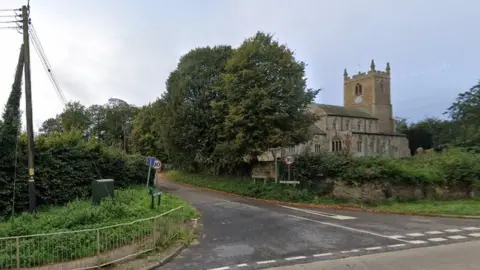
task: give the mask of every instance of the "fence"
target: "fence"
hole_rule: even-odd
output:
[[[133,258],[145,253],[152,251],[158,247],[165,246],[168,242],[181,235],[187,227],[183,205],[159,215],[126,223],[103,227],[82,230],[0,238],[0,269],[28,269],[43,270],[58,269],[79,270],[94,269],[106,266],[110,264]]]

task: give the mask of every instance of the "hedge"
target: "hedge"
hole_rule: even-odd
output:
[[[372,182],[387,182],[394,185],[401,185],[422,187],[428,185],[451,189],[461,188],[472,189],[480,185],[480,154],[463,151],[459,149],[447,149],[440,153],[430,152],[407,158],[375,157],[355,157],[333,153],[309,154],[297,156],[296,161],[292,169],[297,180],[301,181],[301,186],[310,190],[316,190],[320,193],[324,192],[318,188],[329,178],[359,183]],[[282,161],[280,165],[280,171],[287,171]]]
[[[35,175],[37,194],[37,204],[42,205],[61,205],[74,200],[89,198],[91,193],[91,184],[93,180],[111,178],[115,180],[115,187],[124,187],[145,182],[147,171],[144,165],[144,158],[137,155],[128,155],[117,149],[107,147],[94,140],[86,142],[78,133],[66,133],[46,136],[42,135],[35,139]],[[0,217],[11,215],[13,206],[16,213],[28,209],[28,176],[26,148],[26,136],[22,135],[18,143],[17,158],[17,164],[1,164],[0,177]],[[14,186],[14,177],[16,180]],[[13,191],[15,188],[15,196]]]

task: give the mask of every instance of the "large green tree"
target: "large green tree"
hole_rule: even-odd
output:
[[[220,124],[214,116],[211,106],[211,102],[219,98],[220,93],[213,87],[224,70],[226,62],[231,55],[233,50],[230,46],[211,47],[197,48],[182,56],[176,69],[170,75],[166,84],[166,91],[164,98],[166,103],[165,110],[166,114],[161,123],[161,127],[165,148],[169,155],[170,160],[178,166],[183,166],[187,169],[194,170],[202,165],[214,163],[211,156],[216,146],[217,140],[216,133]]]
[[[222,161],[232,164],[239,163],[246,159],[255,162],[257,155],[272,147],[292,145],[304,142],[309,139],[308,129],[314,122],[314,118],[308,111],[307,107],[313,100],[319,91],[306,88],[305,64],[295,59],[293,51],[274,40],[272,35],[258,32],[255,36],[244,41],[242,45],[235,51],[227,62],[225,69],[215,87],[216,91],[220,93],[219,97],[212,102],[216,117],[224,119],[218,136],[219,140],[216,149],[217,155],[225,157]]]
[[[90,116],[88,112],[86,107],[78,101],[68,102],[59,117],[61,122],[62,130],[68,132],[75,130],[85,133],[87,132],[90,126],[91,122]]]

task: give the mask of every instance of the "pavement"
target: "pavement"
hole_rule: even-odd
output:
[[[415,254],[426,247],[432,247],[480,240],[480,220],[410,216],[309,208],[280,205],[215,193],[160,180],[159,186],[162,190],[178,195],[196,207],[202,216],[199,221],[200,231],[199,241],[186,249],[175,259],[158,269],[165,270],[218,270],[241,269],[265,269],[312,263],[332,262],[338,259],[365,257],[374,254],[400,254],[406,250]],[[333,268],[321,266],[306,269],[388,269],[383,266],[379,268]],[[303,268],[273,268],[277,269],[305,269]],[[401,268],[405,269],[431,269],[429,268]],[[457,268],[452,269],[480,269],[478,268]]]

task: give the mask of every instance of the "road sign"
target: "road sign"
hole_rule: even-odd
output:
[[[291,166],[295,161],[295,158],[292,156],[286,156],[284,160],[284,161],[287,166]]]
[[[156,169],[160,169],[162,165],[162,162],[161,161],[157,159],[158,160],[155,160],[153,167]]]
[[[157,159],[154,157],[146,157],[146,165],[149,166],[154,166],[155,162]]]

